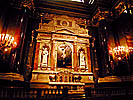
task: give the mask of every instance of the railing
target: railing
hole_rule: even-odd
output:
[[[133,96],[133,87],[129,87],[131,88],[127,87],[128,88],[125,87],[121,88],[86,88],[85,91],[86,93],[86,97],[107,97],[122,96]]]
[[[49,99],[54,100],[52,99],[56,100],[60,99],[62,100],[63,98],[73,98],[79,96],[78,92],[77,94],[74,93],[73,97],[70,96],[70,94],[68,94],[68,90],[67,88],[61,89],[46,89],[42,88],[44,89],[36,88],[0,88],[0,100],[4,100],[10,98],[10,100],[19,99],[36,99],[36,98],[40,100],[42,99],[44,100]],[[133,87],[126,87],[128,88],[125,87],[121,88],[86,88],[85,91],[85,97],[88,98],[90,97],[95,98],[104,97],[102,98],[111,97],[121,97],[126,96],[124,97],[132,96],[133,98]],[[83,99],[83,96],[81,96],[79,97]]]
[[[40,89],[34,88],[0,88],[0,98],[6,98],[15,99],[13,98],[18,99],[26,99],[30,98],[35,99],[33,98],[46,99],[59,99],[64,97],[67,96],[68,92],[68,90],[64,89],[42,89],[38,88]]]

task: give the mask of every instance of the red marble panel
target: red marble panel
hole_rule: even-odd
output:
[[[35,57],[34,62],[34,70],[37,70],[38,68],[38,64],[39,52],[40,44],[41,43],[37,42],[36,47]]]

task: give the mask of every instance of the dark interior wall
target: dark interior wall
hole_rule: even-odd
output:
[[[115,39],[116,37],[116,42],[115,40],[116,44],[116,45],[127,46],[126,42],[126,38],[124,37],[128,34],[131,35],[132,29],[131,24],[131,20],[130,20],[128,15],[124,13],[122,14],[121,15],[118,19],[113,22],[112,23],[112,30],[114,37]]]
[[[27,25],[27,21],[28,17],[26,16],[28,16],[25,11],[26,11],[25,8],[18,9],[9,5],[8,0],[6,0],[2,1],[4,0],[0,1],[0,6],[1,4],[0,9],[0,34],[8,34],[12,36],[13,38],[14,36],[14,40],[17,44],[17,46],[12,48],[8,47],[9,48],[11,48],[6,52],[4,52],[4,48],[8,48],[4,45],[1,45],[0,52],[0,72],[20,72],[20,67],[21,59],[20,59],[23,54],[22,54],[24,49],[23,48],[23,43],[24,45],[26,31]]]
[[[131,16],[130,16],[126,13],[122,13],[124,14],[121,14],[119,18],[116,19],[116,20],[111,23],[112,29],[112,31],[111,29],[112,34],[110,34],[110,39],[109,45],[111,45],[111,43],[112,43],[116,44],[114,46],[123,46],[127,47],[129,46],[133,47],[133,45],[131,41],[130,44],[127,42],[127,38],[125,37],[130,36],[128,37],[133,38],[132,35],[133,37],[132,32],[133,34],[132,23],[131,25],[132,21],[130,17],[133,17]],[[129,53],[129,55],[120,61],[118,61],[115,59],[114,58],[115,70],[115,74],[122,75],[124,75],[131,74],[133,70],[132,69],[133,64],[132,61],[133,60],[132,57],[132,53]],[[114,38],[115,41],[114,42],[111,38]],[[114,48],[113,46],[111,47]]]
[[[17,46],[14,48],[8,47],[11,49],[7,51],[9,52],[4,52],[5,47],[6,48],[8,48],[4,45],[1,45],[1,39],[0,42],[0,73],[8,73],[12,72],[14,73],[18,73],[24,76],[25,81],[29,81],[31,79],[32,75],[32,71],[34,63],[35,52],[37,32],[36,34],[35,29],[39,29],[38,28],[40,21],[40,17],[36,17],[35,14],[34,12],[33,14],[33,9],[31,9],[27,7],[21,6],[18,4],[11,5],[11,1],[5,0],[1,0],[0,3],[0,34],[8,34],[14,37],[15,38],[14,41],[17,42]],[[28,58],[32,58],[29,60],[31,60],[29,64]],[[34,29],[34,33],[33,31]],[[1,49],[2,47],[3,49]]]
[[[123,13],[116,19],[112,19],[114,20],[110,22],[106,19],[99,22],[98,32],[95,37],[96,37],[96,42],[95,46],[96,46],[98,62],[99,72],[99,76],[101,77],[111,75],[124,75],[131,74],[133,70],[132,69],[133,64],[132,63],[131,61],[133,60],[132,57],[132,53],[128,55],[127,59],[123,59],[120,61],[117,60],[113,58],[111,54],[110,55],[110,50],[111,50],[117,46],[123,46],[128,47],[129,45],[127,42],[127,38],[126,37],[127,35],[132,38],[132,31],[131,20],[128,15],[128,14]],[[133,44],[130,42],[130,46],[132,46],[133,48]]]
[[[97,58],[99,70],[99,77],[103,77],[111,74],[110,64],[109,62],[109,58],[108,43],[109,39],[108,26],[108,21],[107,23],[106,19],[99,21],[99,25],[97,33],[95,35],[96,40],[95,41],[95,45]]]
[[[0,20],[0,34],[8,34],[12,36],[13,38],[16,34],[16,36],[14,41],[18,42],[16,43],[19,44],[20,36],[20,29],[18,23],[20,15],[20,13],[16,10],[9,7],[8,4],[5,4],[5,6],[1,6],[0,11],[1,9],[0,13],[1,11]],[[7,52],[4,52],[4,49],[7,48],[6,46],[1,44],[1,47],[0,52],[1,50],[0,56],[1,54],[0,61],[1,59],[0,63],[1,67],[0,68],[1,70],[0,71],[3,72],[3,71],[5,72],[9,72],[10,68],[9,66],[13,64],[9,61],[13,58],[12,57],[11,58],[12,54],[15,50],[15,48],[11,48],[13,49]]]

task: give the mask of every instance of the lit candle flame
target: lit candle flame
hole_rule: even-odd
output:
[[[5,46],[6,47],[6,46],[11,46],[11,47],[13,46],[13,47],[16,47],[17,46],[17,42],[14,41],[14,37],[11,36],[11,35],[8,34],[0,34],[0,44],[1,46]],[[1,45],[2,44],[2,45]]]
[[[117,57],[118,60],[120,60],[127,56],[128,54],[129,53],[133,51],[133,47],[127,47],[123,46],[119,46],[114,48],[112,48],[114,49],[109,52],[112,52],[113,57]]]

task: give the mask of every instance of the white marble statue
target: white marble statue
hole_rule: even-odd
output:
[[[42,60],[40,61],[42,61],[41,66],[43,67],[47,67],[48,61],[48,52],[47,48],[43,48],[42,50],[41,57]]]
[[[85,56],[83,51],[81,51],[80,54],[80,68],[85,68]]]

